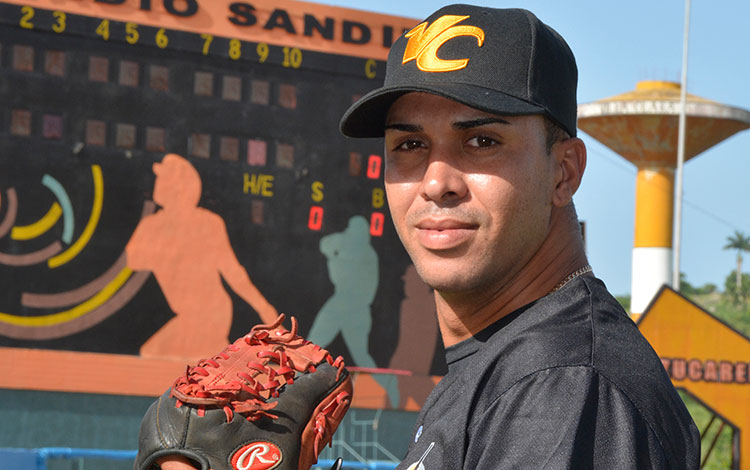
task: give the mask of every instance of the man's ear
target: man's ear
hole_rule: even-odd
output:
[[[577,138],[568,138],[554,144],[551,152],[557,166],[556,171],[555,185],[552,196],[552,202],[555,207],[563,207],[569,204],[574,194],[580,185],[583,174],[585,170],[587,157],[585,145],[581,139]]]

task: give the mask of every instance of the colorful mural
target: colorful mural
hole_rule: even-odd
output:
[[[376,77],[383,73],[388,35],[413,23],[409,19],[364,14],[355,19],[374,33],[359,53],[339,54],[355,47],[348,11],[311,5],[309,10],[288,10],[283,3],[259,5],[256,18],[271,28],[235,30],[236,37],[213,36],[205,15],[224,14],[230,2],[202,5],[183,22],[161,4],[148,11],[96,4],[96,17],[82,12],[78,1],[0,2],[0,96],[5,105],[0,113],[0,284],[0,365],[11,372],[0,379],[0,387],[156,395],[184,368],[185,362],[210,355],[257,323],[271,321],[280,311],[297,316],[302,332],[345,358],[358,372],[359,405],[416,409],[443,369],[431,291],[418,280],[388,218],[382,183],[382,152],[379,141],[346,140],[337,130],[338,119],[351,102],[377,85]],[[145,372],[139,382],[126,379],[134,366]],[[34,382],[33,374],[52,374],[46,386]],[[288,15],[294,35],[282,19]]]

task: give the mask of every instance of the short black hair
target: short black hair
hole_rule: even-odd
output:
[[[543,115],[544,126],[546,135],[545,137],[546,153],[550,153],[553,145],[558,142],[570,138],[569,133],[551,119],[545,115]]]

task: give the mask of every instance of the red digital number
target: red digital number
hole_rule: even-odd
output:
[[[371,216],[370,225],[370,232],[371,236],[382,236],[383,232],[385,219],[384,218],[384,214],[380,212],[373,212]]]
[[[367,173],[367,177],[371,179],[375,179],[379,178],[381,170],[382,161],[382,157],[377,155],[370,155],[368,160]]]
[[[324,211],[323,207],[317,206],[311,206],[310,209],[308,221],[308,229],[315,231],[319,231],[322,227]]]

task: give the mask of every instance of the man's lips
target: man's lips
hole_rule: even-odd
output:
[[[446,250],[454,248],[469,240],[474,234],[478,227],[477,224],[451,219],[427,219],[419,222],[415,225],[417,238],[420,244],[426,248],[432,250]]]

